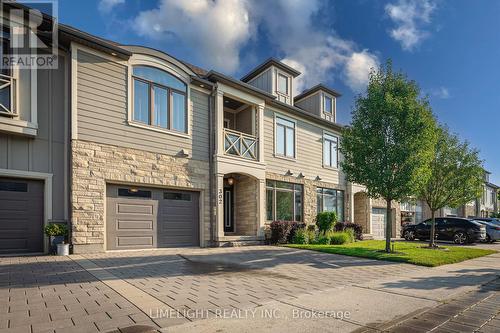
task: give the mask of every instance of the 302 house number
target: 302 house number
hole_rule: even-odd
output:
[[[218,191],[218,204],[221,205],[223,204],[223,191],[224,190],[220,189]]]

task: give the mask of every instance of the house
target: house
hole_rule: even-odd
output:
[[[197,67],[161,51],[141,46],[120,45],[59,23],[51,41],[46,30],[39,34],[50,45],[57,45],[58,68],[5,68],[2,73],[0,124],[0,227],[4,234],[0,241],[0,252],[47,252],[48,242],[41,229],[49,222],[67,223],[74,253],[189,246],[220,246],[261,243],[265,238],[269,223],[274,220],[292,220],[312,224],[318,211],[335,211],[340,220],[361,223],[367,233],[382,238],[385,233],[385,201],[367,198],[362,186],[349,183],[339,167],[342,157],[338,150],[342,127],[337,122],[337,100],[342,94],[320,83],[295,96],[295,80],[301,73],[275,58],[268,59],[240,79]],[[10,17],[9,10],[30,10],[22,5],[10,3],[3,7],[2,17]],[[395,204],[393,235],[398,235],[401,214],[399,205]],[[9,55],[9,30],[4,28],[2,54]],[[53,24],[51,16],[43,15],[43,27]]]

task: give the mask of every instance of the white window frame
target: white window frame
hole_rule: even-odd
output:
[[[336,121],[336,100],[335,96],[323,92],[322,97],[322,101],[321,99],[322,104],[321,109],[323,113],[332,117],[334,122]],[[330,98],[332,102],[331,105],[332,108],[330,113],[325,110],[326,98]]]
[[[340,139],[339,136],[332,133],[331,132],[323,131],[322,142],[322,164],[324,168],[334,169],[337,170],[339,165],[339,143]],[[328,136],[336,139],[337,144],[336,151],[336,164],[335,166],[326,164],[325,161],[325,143],[327,140],[327,135]],[[332,158],[330,153],[330,155],[330,164],[331,162]],[[331,140],[328,139],[328,141],[333,141]]]
[[[282,158],[290,160],[296,160],[297,156],[297,120],[283,115],[281,114],[275,113],[274,116],[274,156],[280,158]],[[285,136],[284,140],[285,144],[285,148],[284,152],[285,154],[281,154],[277,152],[278,136],[278,130],[277,132],[278,124],[278,118],[291,122],[294,124],[294,137],[293,141],[294,147],[294,151],[293,156],[290,156],[286,155],[286,131],[285,132]]]
[[[186,138],[191,138],[192,134],[191,123],[191,117],[193,106],[191,100],[190,92],[191,88],[189,83],[190,79],[189,75],[171,64],[161,59],[158,59],[151,56],[140,54],[134,54],[129,60],[127,64],[128,70],[128,112],[127,121],[128,125],[149,130]],[[182,132],[163,128],[135,121],[133,117],[133,105],[134,101],[133,88],[133,74],[132,76],[133,66],[150,66],[164,71],[172,75],[186,84],[186,124],[187,132]]]
[[[291,104],[291,99],[292,83],[291,76],[289,75],[285,72],[278,69],[276,69],[275,72],[275,93],[277,96],[279,101],[283,102],[287,104]],[[280,75],[286,77],[287,79],[287,93],[280,92],[278,88],[279,86],[279,77]],[[281,101],[280,97],[285,99],[285,101]]]

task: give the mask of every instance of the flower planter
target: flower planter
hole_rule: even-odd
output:
[[[57,244],[57,255],[60,256],[64,256],[69,255],[69,244],[65,243],[59,243],[61,244]]]
[[[57,245],[65,242],[65,236],[50,236],[50,252],[52,253],[56,253],[57,251]]]

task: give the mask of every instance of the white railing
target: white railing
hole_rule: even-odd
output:
[[[6,75],[0,74],[0,115],[12,116],[16,116],[16,112],[13,106],[15,87],[15,79],[11,77]]]
[[[254,160],[258,160],[257,149],[257,139],[255,136],[224,128],[224,150],[225,154],[237,156]]]

